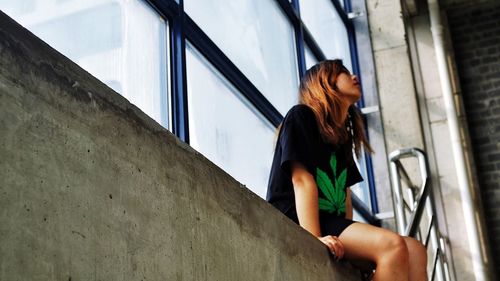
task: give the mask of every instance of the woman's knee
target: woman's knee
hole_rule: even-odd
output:
[[[395,233],[390,233],[384,237],[380,244],[382,248],[381,250],[382,254],[381,258],[389,258],[392,260],[397,260],[398,262],[407,263],[409,258],[409,251],[407,245],[403,237]]]

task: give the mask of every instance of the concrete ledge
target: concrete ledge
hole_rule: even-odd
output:
[[[359,272],[346,263],[334,263],[323,245],[191,148],[184,144],[123,98],[0,12],[0,165],[0,280],[299,280],[359,280]]]

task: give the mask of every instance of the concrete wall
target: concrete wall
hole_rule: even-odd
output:
[[[299,280],[359,280],[358,272],[345,263],[334,263],[322,243],[293,223],[203,157],[157,124],[123,98],[0,13],[0,280]]]
[[[372,45],[378,95],[379,106],[383,128],[383,135],[385,142],[385,150],[387,154],[397,149],[408,147],[416,147],[424,149],[424,144],[420,121],[418,106],[413,79],[408,46],[406,40],[406,33],[402,13],[401,1],[393,0],[385,1],[366,1],[369,26]],[[376,186],[381,212],[393,211],[390,184]],[[415,163],[405,163],[413,179],[419,179],[418,167]],[[382,168],[388,170],[387,166]]]
[[[417,100],[413,80],[405,29],[400,1],[392,0],[390,1],[367,1],[367,6],[376,71],[378,90],[386,140],[386,146],[388,152],[404,147],[413,146],[423,148],[423,138],[421,130]]]

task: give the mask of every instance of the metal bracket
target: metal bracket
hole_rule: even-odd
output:
[[[383,220],[390,219],[394,218],[394,212],[388,211],[390,212],[384,212],[375,214],[375,217],[380,220]]]
[[[371,106],[367,107],[361,108],[361,112],[366,115],[367,114],[379,112],[379,106]]]
[[[351,12],[347,14],[348,19],[352,19],[360,17],[365,15],[365,13],[363,12]]]

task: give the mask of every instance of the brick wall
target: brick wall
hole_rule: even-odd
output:
[[[446,8],[456,59],[471,138],[475,160],[477,166],[478,176],[490,241],[492,255],[494,259],[497,276],[500,276],[500,2],[493,0],[485,3],[470,5],[448,5]]]

